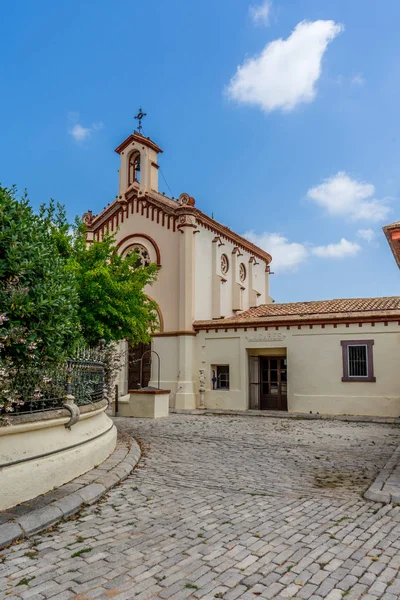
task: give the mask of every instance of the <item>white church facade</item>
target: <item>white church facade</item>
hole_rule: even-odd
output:
[[[115,234],[118,250],[122,255],[137,249],[143,263],[154,262],[161,266],[157,280],[146,292],[158,304],[159,330],[153,337],[151,347],[128,348],[127,342],[120,342],[127,358],[119,382],[120,395],[124,397],[132,391],[148,385],[170,391],[170,407],[185,410],[200,408],[241,410],[256,409],[333,414],[376,415],[395,417],[400,416],[400,371],[397,365],[400,346],[400,297],[279,304],[272,302],[269,287],[271,255],[200,211],[192,197],[183,192],[176,201],[158,192],[158,158],[162,150],[149,138],[135,131],[116,150],[120,157],[119,192],[115,200],[96,216],[89,212],[84,215],[88,242],[101,238],[107,230]],[[157,361],[148,358],[156,352],[160,358],[160,374]]]

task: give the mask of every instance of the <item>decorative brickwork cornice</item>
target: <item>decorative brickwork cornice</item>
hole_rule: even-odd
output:
[[[225,240],[232,242],[236,247],[241,249],[260,259],[268,265],[272,259],[271,255],[247,240],[203,213],[190,203],[181,205],[169,198],[155,192],[146,192],[142,194],[140,189],[134,184],[125,194],[124,197],[117,198],[99,214],[91,217],[90,226],[88,223],[88,230],[97,233],[101,227],[103,231],[108,227],[112,232],[115,228],[114,221],[116,216],[120,211],[124,211],[124,214],[129,215],[131,212],[129,208],[132,203],[142,203],[140,210],[142,213],[143,203],[145,203],[146,213],[146,218],[151,213],[151,217],[153,221],[154,210],[149,212],[148,207],[156,209],[171,218],[173,218],[174,224],[173,229],[175,232],[178,218],[183,215],[189,215],[195,220],[197,225],[209,230],[216,234],[222,242]],[[162,225],[167,223],[170,228],[171,219],[162,218]],[[121,215],[118,222],[123,222],[125,217]],[[194,224],[192,218],[190,223]]]
[[[158,153],[162,153],[164,151],[149,138],[144,137],[142,134],[135,132],[126,138],[115,150],[116,153],[121,154],[132,142],[136,142],[146,146],[154,150]]]

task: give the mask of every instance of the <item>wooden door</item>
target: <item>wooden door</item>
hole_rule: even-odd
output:
[[[131,390],[147,387],[151,378],[151,355],[149,351],[151,350],[151,344],[145,344],[141,343],[135,346],[129,346],[128,365],[128,389]],[[145,355],[142,361],[140,359]]]
[[[285,357],[260,357],[260,410],[278,410],[287,411],[287,366]]]

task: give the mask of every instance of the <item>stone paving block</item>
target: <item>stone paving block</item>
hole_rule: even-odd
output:
[[[52,505],[60,510],[65,518],[69,517],[79,511],[83,503],[82,498],[77,494],[70,494],[54,502]]]
[[[9,523],[3,523],[0,527],[0,548],[7,546],[14,541],[22,537],[24,532],[19,524],[14,522]]]
[[[111,472],[106,472],[106,473],[102,475],[96,479],[96,483],[97,483],[103,486],[108,490],[114,486],[118,483],[119,483],[120,479],[119,477]]]
[[[391,495],[382,491],[374,491],[369,489],[365,492],[364,497],[367,500],[374,502],[388,503],[391,502]]]
[[[23,530],[25,535],[31,535],[46,528],[50,527],[60,520],[63,516],[62,512],[59,508],[50,505],[19,517],[16,522]]]
[[[329,592],[330,593],[326,596],[326,600],[342,600],[343,594],[342,590],[338,589],[333,589],[333,590]]]
[[[106,488],[102,485],[95,483],[86,486],[77,491],[77,493],[83,500],[85,502],[89,504],[93,504],[103,496],[106,492]]]
[[[128,434],[139,436],[147,450],[139,467],[97,504],[86,506],[80,518],[58,524],[58,528],[5,551],[6,562],[0,565],[0,583],[6,576],[12,593],[20,597],[19,572],[32,576],[31,565],[37,565],[37,584],[57,584],[53,595],[71,592],[65,585],[73,586],[72,593],[80,597],[104,600],[108,597],[148,600],[152,597],[212,599],[219,593],[226,600],[262,598],[320,600],[346,593],[345,600],[363,600],[367,595],[377,600],[376,593],[394,578],[384,593],[400,598],[398,587],[400,508],[364,501],[360,495],[366,484],[365,476],[372,480],[393,455],[394,443],[400,442],[400,431],[390,425],[319,420],[303,422],[270,419],[172,416],[162,422],[118,419],[118,426]],[[323,472],[349,469],[354,475],[335,488],[314,486],[314,476],[323,463]],[[130,458],[121,456],[98,469],[91,485],[104,484],[114,469],[126,474],[121,465]],[[48,590],[36,592],[33,579],[25,591],[47,598]],[[72,559],[73,554],[86,548],[93,549]],[[38,551],[33,559],[25,555],[33,549]],[[51,570],[39,573],[46,562]]]

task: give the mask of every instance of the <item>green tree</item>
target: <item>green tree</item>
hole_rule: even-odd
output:
[[[157,325],[156,305],[144,293],[145,286],[152,284],[157,277],[158,267],[154,264],[144,267],[139,264],[138,255],[134,252],[126,256],[119,255],[115,242],[115,236],[106,234],[102,241],[95,240],[88,245],[86,241],[86,227],[78,217],[72,227],[67,218],[65,208],[51,200],[48,206],[42,205],[39,215],[52,237],[53,242],[61,256],[67,259],[72,278],[75,282],[78,298],[77,307],[81,333],[84,341],[91,346],[96,346],[101,338],[109,342],[117,342],[124,338],[133,343],[150,341],[151,333]]]
[[[103,337],[109,343],[127,339],[133,343],[148,341],[157,323],[156,305],[144,294],[144,288],[155,280],[159,268],[154,264],[144,267],[138,265],[138,256],[135,252],[123,257],[118,254],[114,237],[107,234],[103,240],[87,244],[84,224],[78,220],[73,228],[69,225],[64,207],[51,201],[35,214],[26,195],[17,200],[15,189],[0,188],[0,409],[11,410],[13,403],[21,402],[32,393],[40,399],[42,386],[49,379],[42,370],[44,366],[55,367],[73,354],[77,346],[82,342],[95,347]],[[110,343],[110,350],[116,346]]]
[[[21,199],[17,199],[15,189],[0,188],[0,312],[3,316],[1,339],[0,358],[10,358],[16,363],[26,361],[34,356],[42,361],[59,361],[71,352],[79,336],[78,315],[78,295],[75,282],[71,274],[71,268],[69,258],[61,254],[47,222],[51,217],[44,208],[39,215],[33,212],[26,195]]]
[[[151,334],[157,324],[156,304],[145,295],[144,288],[156,280],[158,265],[140,266],[137,253],[133,252],[125,256],[119,255],[115,243],[115,237],[108,234],[100,241],[94,241],[87,246],[84,234],[84,227],[80,224],[75,227],[73,258],[73,269],[76,280],[79,299],[78,308],[82,334],[89,345],[96,345],[102,337],[107,342],[128,339],[131,343],[146,342],[150,340]]]

